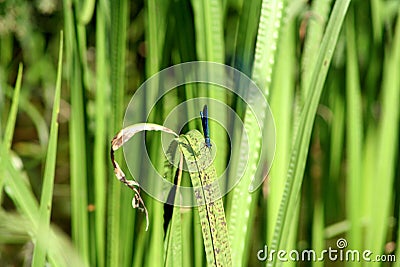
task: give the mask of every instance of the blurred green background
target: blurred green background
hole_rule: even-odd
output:
[[[387,262],[321,261],[288,261],[284,266],[400,266],[399,231],[400,188],[399,147],[400,51],[400,0],[347,1],[315,0],[272,1],[212,0],[131,1],[125,0],[45,1],[1,0],[0,5],[0,218],[0,266],[43,266],[45,261],[54,266],[159,266],[163,265],[206,266],[206,258],[197,209],[183,209],[179,211],[181,227],[177,230],[169,226],[170,235],[179,234],[178,253],[172,261],[165,261],[169,245],[164,224],[168,223],[167,207],[143,193],[149,212],[150,228],[146,233],[143,213],[131,207],[132,192],[115,178],[109,156],[111,138],[121,129],[125,108],[136,89],[150,76],[167,67],[183,62],[201,60],[223,63],[236,68],[252,78],[262,90],[272,109],[276,128],[276,151],[271,170],[261,188],[250,194],[247,189],[251,177],[267,174],[251,170],[224,199],[233,266],[277,265],[280,261],[258,261],[257,252],[266,246],[276,249],[313,249],[318,253],[329,247],[336,249],[338,238],[346,238],[348,250],[371,250],[373,259],[378,255],[394,255]],[[170,107],[198,95],[187,89],[169,94],[155,110],[158,115],[152,122],[161,123]],[[242,102],[231,95],[225,97],[206,87],[201,95],[225,101],[243,118],[247,126],[252,123]],[[228,155],[229,146],[239,150],[239,144],[228,144],[221,128],[211,128],[211,138],[222,147],[218,153]],[[157,134],[149,139],[150,156],[155,165],[164,166]],[[251,164],[261,159],[256,143],[262,141],[255,135],[250,138]],[[227,158],[221,155],[214,164],[219,173],[226,168]],[[198,122],[188,124],[188,129],[201,128]],[[233,164],[243,161],[233,153]],[[117,161],[123,163],[122,153],[117,153]],[[152,99],[151,93],[143,103]]]

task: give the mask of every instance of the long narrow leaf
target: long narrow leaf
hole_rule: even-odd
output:
[[[398,8],[398,14],[392,46],[388,53],[386,54],[383,75],[381,110],[382,110],[381,120],[378,129],[377,135],[376,162],[373,196],[375,201],[372,207],[373,213],[371,217],[371,228],[368,236],[368,240],[371,250],[375,253],[380,253],[383,249],[388,228],[389,217],[391,213],[390,209],[391,204],[392,189],[396,166],[395,161],[395,156],[398,152],[399,134],[399,122],[400,89],[400,78],[398,74],[400,67],[400,8]],[[372,266],[377,266],[380,262],[375,262]]]
[[[110,7],[111,12],[110,47],[110,60],[111,108],[111,131],[110,135],[113,134],[121,128],[122,124],[124,108],[124,97],[126,69],[125,64],[128,16],[129,1],[125,0],[113,1]],[[133,245],[132,242],[134,219],[134,213],[126,212],[123,220],[120,215],[124,214],[124,210],[131,208],[126,200],[130,199],[130,192],[123,193],[121,186],[112,179],[109,182],[107,210],[107,229],[107,244],[106,265],[111,266],[118,266],[123,264],[123,260],[127,260],[131,253]],[[120,234],[122,229],[126,229],[124,234]],[[118,155],[117,160],[122,159]]]
[[[253,223],[254,209],[257,197],[257,194],[249,192],[250,185],[256,174],[257,164],[260,154],[259,148],[262,141],[262,137],[260,133],[254,130],[263,125],[264,121],[257,121],[249,108],[246,109],[244,127],[248,134],[249,146],[249,158],[239,158],[239,165],[246,161],[247,167],[246,171],[239,183],[233,190],[232,203],[229,216],[229,225],[230,241],[232,245],[232,261],[239,266],[246,265],[248,244],[251,231],[251,224]],[[263,1],[258,31],[255,56],[252,77],[255,82],[263,91],[265,96],[268,98],[272,76],[273,69],[275,62],[275,56],[279,33],[283,18],[284,1]],[[264,112],[267,112],[267,107],[265,106]],[[247,239],[243,240],[244,235]]]
[[[13,100],[7,122],[3,139],[1,143],[0,152],[2,157],[5,157],[8,153],[8,152],[11,147],[12,140],[15,127],[15,123],[17,115],[20,92],[21,88],[23,68],[22,64],[19,65],[17,80],[15,87],[12,98]],[[3,190],[3,186],[5,182],[5,173],[3,173],[5,167],[0,168],[0,198],[1,200]]]
[[[207,259],[208,266],[232,266],[231,250],[229,242],[228,232],[219,185],[216,179],[217,177],[215,167],[211,164],[211,159],[207,149],[200,149],[204,141],[202,134],[196,130],[192,130],[184,136],[180,137],[180,146],[183,153],[190,172],[191,179],[194,189],[194,194],[198,205],[198,209]]]
[[[103,1],[98,1],[96,12],[96,68],[97,72],[96,95],[96,128],[94,140],[94,153],[93,172],[96,179],[94,179],[95,195],[95,225],[96,251],[97,263],[99,267],[105,267],[106,235],[106,213],[107,185],[106,156],[106,143],[105,141],[107,137],[106,131],[107,109],[103,107],[107,107],[107,98],[110,92],[109,88],[108,71],[109,62],[107,57],[106,40],[108,16],[107,9]]]
[[[289,233],[290,221],[294,213],[299,197],[304,171],[313,124],[317,108],[333,53],[350,0],[336,1],[321,45],[321,46],[310,84],[311,89],[304,107],[301,117],[295,142],[292,150],[285,188],[279,212],[271,247],[276,251],[282,247],[282,243],[286,241]],[[276,266],[278,262],[276,257],[273,262],[268,262],[268,265]]]
[[[59,58],[58,65],[57,78],[55,90],[51,125],[49,139],[48,149],[46,159],[45,170],[43,180],[42,192],[39,210],[39,227],[37,231],[37,240],[33,255],[32,266],[36,266],[40,267],[45,265],[45,258],[48,248],[48,243],[50,224],[50,217],[52,209],[52,202],[55,172],[56,158],[58,134],[58,118],[60,106],[61,85],[63,49],[63,32],[61,32],[60,37]]]
[[[346,23],[347,53],[347,65],[346,85],[347,113],[347,139],[348,163],[349,169],[347,177],[347,194],[348,198],[347,205],[347,210],[348,218],[351,223],[351,229],[349,235],[349,242],[353,249],[362,249],[362,228],[361,221],[362,217],[361,202],[361,193],[363,190],[362,165],[362,154],[363,148],[362,143],[363,137],[361,96],[358,78],[359,76],[357,55],[355,39],[354,12],[350,8]]]

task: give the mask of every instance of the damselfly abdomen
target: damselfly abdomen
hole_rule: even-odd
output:
[[[204,111],[200,111],[200,116],[201,116],[203,132],[205,140],[205,143],[208,148],[211,148],[212,145],[210,139],[210,134],[208,122],[208,109],[207,105],[204,105],[203,110]]]

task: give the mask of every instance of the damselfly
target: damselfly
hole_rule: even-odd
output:
[[[204,105],[203,110],[204,111],[200,111],[200,116],[201,116],[203,132],[205,140],[205,143],[208,148],[211,148],[212,145],[210,139],[210,135],[208,121],[208,109],[207,105]]]

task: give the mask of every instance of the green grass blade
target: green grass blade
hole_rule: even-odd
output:
[[[39,224],[39,206],[31,188],[27,184],[24,176],[18,171],[10,160],[10,157],[3,157],[6,159],[0,162],[0,171],[4,166],[6,174],[6,182],[7,192],[10,198],[12,199],[18,210],[29,222],[27,234],[31,235],[32,239],[42,238],[36,235]],[[48,257],[51,264],[55,266],[84,266],[83,262],[80,256],[72,246],[60,232],[52,228],[50,230],[49,238],[45,241],[48,245]]]
[[[313,221],[312,224],[313,224],[312,229],[312,246],[313,250],[317,253],[317,255],[321,253],[325,248],[324,227],[325,227],[324,222],[324,210],[323,203],[320,195],[319,198],[314,205]],[[319,261],[313,261],[312,264],[313,267],[322,267],[324,266],[323,262]]]
[[[40,205],[39,210],[39,227],[37,231],[37,238],[32,261],[32,266],[36,266],[40,267],[45,265],[45,259],[48,248],[48,240],[50,225],[50,218],[52,207],[53,188],[54,184],[56,158],[58,134],[58,118],[60,106],[61,85],[63,49],[63,32],[61,32],[60,37],[59,58],[58,65],[57,78],[54,97],[53,111],[50,131],[48,148],[45,167]]]
[[[333,115],[331,125],[330,151],[329,172],[329,179],[327,183],[327,188],[338,188],[339,186],[340,169],[342,161],[342,157],[344,145],[345,114],[344,107],[344,98],[337,88],[340,88],[339,81],[335,79],[328,88],[331,93],[330,98],[330,105],[332,108],[332,113]],[[340,197],[336,194],[335,190],[326,190],[325,199],[331,201],[325,201],[325,210],[332,211],[326,214],[326,220],[329,221],[339,216],[338,211],[335,207],[336,207],[340,201]]]
[[[30,221],[34,222],[37,216],[34,212],[39,209],[35,198],[27,184],[26,184],[24,179],[11,163],[11,157],[9,151],[10,150],[13,136],[18,108],[19,98],[22,80],[23,67],[20,63],[16,83],[13,96],[13,100],[8,118],[0,152],[1,161],[0,162],[0,177],[1,181],[7,188],[9,197],[13,200],[15,204]],[[34,227],[37,227],[37,224],[33,224]]]
[[[383,2],[380,0],[370,0],[370,4],[371,6],[370,8],[371,12],[372,26],[374,38],[377,42],[380,42],[382,35],[382,21],[383,23],[382,16],[382,7],[381,9]]]
[[[259,21],[261,6],[261,0],[257,0],[253,1],[243,1],[243,6],[242,8],[237,31],[236,41],[235,62],[234,67],[249,76],[251,75],[251,70],[254,54],[255,39],[257,32],[257,26]]]
[[[105,267],[106,229],[106,202],[107,190],[106,186],[107,182],[106,159],[106,144],[105,140],[107,140],[106,122],[107,118],[107,98],[110,92],[109,91],[108,69],[109,63],[107,59],[108,55],[106,47],[107,23],[107,11],[103,1],[99,1],[97,6],[96,15],[96,68],[97,72],[96,87],[96,115],[95,119],[96,123],[96,129],[94,139],[94,153],[93,172],[95,177],[94,181],[95,193],[95,235],[97,266],[101,267]]]
[[[184,136],[180,137],[180,148],[184,154],[185,160],[189,166],[191,179],[193,186],[196,200],[199,205],[198,208],[208,266],[232,266],[231,253],[227,227],[222,199],[220,198],[219,183],[213,184],[217,179],[216,171],[213,165],[210,161],[209,151],[201,148],[204,141],[203,135],[198,130],[192,130]],[[214,200],[217,196],[218,199]]]
[[[283,35],[280,41],[277,62],[277,68],[274,74],[274,83],[271,100],[271,109],[274,116],[276,131],[276,149],[274,157],[274,162],[268,175],[268,183],[269,189],[267,207],[268,221],[275,223],[284,187],[284,179],[289,162],[292,139],[291,133],[293,132],[292,128],[293,114],[286,111],[291,109],[293,104],[295,83],[294,78],[295,64],[294,21],[290,21],[284,27],[282,31]],[[266,240],[271,240],[275,224],[269,222],[268,226]]]
[[[351,224],[351,228],[348,237],[352,249],[362,250],[362,227],[361,223],[362,215],[362,209],[359,208],[363,205],[361,195],[363,191],[362,160],[362,156],[363,146],[362,142],[363,138],[362,111],[361,94],[360,90],[357,52],[356,45],[355,36],[354,13],[352,8],[350,8],[346,22],[347,58],[346,88],[347,118],[346,133],[347,131],[347,150],[348,162],[347,185],[347,216]]]
[[[18,210],[22,215],[24,220],[26,220],[26,224],[19,230],[26,229],[26,234],[30,235],[33,240],[39,238],[36,234],[39,224],[39,206],[35,197],[31,189],[26,182],[25,176],[19,171],[15,167],[8,156],[1,155],[4,160],[0,161],[0,171],[5,174],[6,180],[7,194],[12,199]],[[82,261],[79,255],[72,246],[68,239],[60,232],[52,227],[51,226],[49,237],[46,241],[48,244],[48,255],[50,263],[55,266],[84,266]]]
[[[252,66],[254,55],[254,50],[261,9],[261,0],[256,0],[254,1],[243,1],[241,12],[237,27],[235,43],[234,67],[249,77],[251,76]],[[235,169],[238,164],[241,147],[240,146],[240,131],[237,131],[242,127],[236,127],[235,122],[231,122],[231,129],[236,129],[236,132],[232,135],[237,137],[230,140],[231,149],[229,177],[235,175],[236,169]],[[243,117],[245,110],[247,104],[237,99],[234,100],[237,101],[235,110],[240,117]],[[228,214],[230,214],[230,204],[232,203],[231,198],[233,194],[228,194],[226,203],[228,204],[227,209]],[[239,90],[246,96],[246,86],[239,86]],[[238,84],[245,83],[240,78],[239,80],[234,82]]]
[[[110,5],[111,15],[110,64],[111,102],[112,100],[111,112],[112,116],[111,121],[111,136],[121,128],[124,114],[124,101],[125,79],[126,69],[125,64],[129,2],[125,0],[115,1]],[[133,247],[134,213],[124,211],[131,209],[130,201],[131,197],[129,190],[123,191],[121,185],[117,183],[112,178],[109,182],[109,199],[107,207],[108,221],[107,241],[106,266],[119,266],[124,264],[123,262],[132,253]],[[117,155],[116,160],[120,161],[123,155]],[[125,213],[124,221],[120,216]],[[125,232],[122,234],[122,228]]]
[[[197,58],[200,60],[207,60],[220,63],[224,61],[224,49],[223,34],[222,21],[223,23],[221,1],[215,0],[208,0],[204,1],[192,1],[195,22],[196,34],[196,44]]]
[[[84,25],[88,24],[92,18],[93,15],[96,2],[95,0],[86,0],[82,2],[84,3],[79,3],[82,7],[82,8],[79,14],[79,22],[83,24]]]
[[[374,164],[376,160],[377,150],[376,142],[377,138],[377,130],[375,124],[370,124],[366,131],[364,144],[363,167],[363,204],[362,209],[364,218],[370,218],[375,216],[375,209],[373,208],[375,204],[375,198],[370,196],[375,196],[376,192],[376,176],[375,178],[376,165]],[[365,243],[364,247],[371,247],[372,242],[376,240],[372,239],[372,235],[368,234],[364,239]]]
[[[65,11],[64,15],[65,17],[66,55],[67,63],[68,83],[71,89],[70,93],[71,111],[69,127],[70,151],[70,174],[71,196],[71,224],[72,238],[78,250],[84,258],[87,266],[89,264],[89,234],[87,204],[88,199],[87,194],[87,155],[86,144],[85,101],[84,97],[85,93],[84,79],[86,67],[85,52],[84,28],[76,21],[76,10],[70,1],[66,0],[64,2]]]
[[[171,226],[168,231],[167,238],[168,242],[167,246],[168,246],[165,259],[165,266],[169,267],[176,266],[183,266],[182,263],[183,255],[182,257],[183,252],[182,235],[181,208],[178,206],[174,206],[172,217],[170,222]],[[180,201],[177,197],[174,201]],[[175,196],[179,196],[178,194]]]
[[[204,244],[202,228],[197,226],[200,225],[200,219],[198,215],[198,208],[194,208],[192,212],[191,211],[192,219],[193,224],[191,230],[193,233],[193,237],[194,241],[193,242],[194,246],[193,250],[194,256],[193,255],[194,261],[194,265],[197,267],[201,267],[206,265],[207,260],[208,259],[204,257],[204,250],[203,248]]]
[[[9,197],[11,198],[19,211],[30,220],[34,227],[38,227],[38,213],[39,207],[34,195],[30,187],[26,182],[26,178],[19,172],[15,168],[10,160],[10,157],[6,157],[3,152],[2,158],[5,158],[2,161],[2,170],[5,171],[5,178],[6,176],[5,186],[10,188],[7,188]]]
[[[145,30],[145,36],[147,40],[146,47],[148,58],[145,68],[147,78],[158,72],[163,65],[164,53],[170,53],[164,50],[166,45],[167,23],[167,12],[171,4],[170,1],[165,1],[147,0],[145,3],[145,9],[147,18]],[[163,220],[163,204],[157,201],[149,201],[148,209],[149,208],[151,227],[149,232],[146,236],[148,244],[147,255],[144,259],[144,264],[148,266],[153,266],[158,265],[163,258],[164,251],[162,245],[164,241]],[[156,137],[150,145],[149,155],[156,169],[162,169],[163,165],[163,156],[161,148],[162,146],[160,139]],[[146,91],[146,96],[142,103],[151,107],[155,102],[158,91],[156,86],[151,89]],[[147,121],[159,123],[163,113],[162,107],[158,107],[154,115],[149,117]]]
[[[376,142],[377,146],[375,161],[374,190],[374,202],[371,208],[374,212],[371,218],[371,227],[369,233],[368,248],[375,253],[381,253],[384,247],[388,228],[389,217],[391,213],[390,209],[392,205],[393,179],[394,181],[396,167],[395,160],[395,156],[398,152],[399,132],[399,122],[400,80],[398,72],[400,68],[400,17],[397,17],[396,28],[391,48],[385,55],[385,61],[383,73],[383,79],[381,101],[381,120],[378,129]],[[378,266],[379,262],[375,262],[373,266]],[[398,15],[400,14],[400,9],[398,9]]]
[[[12,103],[8,117],[4,135],[1,143],[0,152],[2,155],[2,157],[6,157],[11,147],[15,126],[16,116],[17,118],[18,105],[20,97],[21,84],[22,82],[23,65],[19,64],[18,74],[15,87],[12,98]],[[3,187],[5,180],[5,173],[3,173],[5,167],[0,168],[0,199],[2,199]]]
[[[225,54],[225,48],[223,28],[222,5],[220,0],[207,0],[203,1],[192,1],[194,15],[196,34],[196,46],[197,58],[200,60],[222,63],[224,62]],[[217,123],[210,119],[209,124],[212,139],[217,145],[219,154],[215,161],[215,166],[219,175],[224,171],[226,164],[226,155],[228,150],[227,143],[227,137],[225,131]],[[217,87],[209,84],[204,86],[207,90],[206,95],[211,99],[219,100],[224,103],[227,101],[225,91]],[[217,110],[215,103],[212,101],[208,103],[209,109],[209,114],[211,118],[213,117],[212,112]],[[224,113],[219,115],[222,121],[227,121],[227,114],[226,110],[221,109],[217,112]],[[206,74],[211,76],[224,74],[210,72]]]
[[[156,201],[150,201],[149,204],[149,211],[152,215],[150,219],[152,228],[151,226],[150,232],[151,236],[147,236],[150,240],[149,252],[149,257],[145,259],[145,263],[149,266],[155,266],[163,257],[163,249],[162,245],[164,240],[163,217],[163,203]],[[154,166],[159,166],[162,164],[162,160],[163,156],[160,149],[162,145],[159,138],[152,142],[151,146],[150,155],[154,158],[153,162]]]
[[[145,34],[148,41],[146,44],[148,53],[150,57],[149,58],[146,65],[146,76],[150,77],[157,72],[158,72],[161,66],[162,50],[163,44],[165,40],[166,23],[165,22],[165,13],[169,6],[168,2],[161,2],[153,0],[147,0],[146,3],[147,24],[146,26],[147,28]],[[149,101],[151,101],[155,98],[150,95]],[[151,94],[155,94],[157,92],[148,92]],[[154,102],[146,102],[152,104]]]
[[[285,188],[279,212],[271,247],[276,251],[282,248],[286,242],[290,227],[290,222],[296,208],[301,187],[311,134],[315,116],[327,73],[342,24],[350,2],[349,0],[336,1],[328,23],[328,24],[321,46],[310,84],[310,92],[301,115],[300,123],[296,135],[296,139],[292,150]],[[268,265],[277,266],[277,258],[274,258],[274,261],[268,263]]]
[[[302,55],[302,71],[301,88],[302,100],[305,100],[309,92],[310,87],[309,87],[311,79],[313,69],[309,67],[315,65],[317,59],[317,55],[316,51],[320,48],[321,41],[325,28],[331,6],[331,0],[325,1],[312,1],[312,8],[309,17],[305,19],[307,25],[306,28],[306,38],[304,42],[304,51]]]
[[[261,12],[256,44],[253,69],[252,74],[252,78],[263,91],[266,98],[268,99],[270,91],[270,87],[273,69],[275,62],[277,44],[279,40],[279,34],[283,20],[283,14],[285,1],[277,1],[273,3],[263,0],[261,8]]]
[[[165,267],[178,266],[182,266],[183,255],[182,232],[182,223],[181,214],[180,199],[180,195],[179,186],[181,186],[183,163],[182,153],[181,152],[180,165],[180,170],[178,174],[177,181],[176,185],[178,186],[175,192],[174,206],[172,216],[167,234],[165,240],[166,253],[165,254]],[[175,173],[178,171],[174,164],[173,166],[167,158],[165,161],[166,171],[164,177],[172,183],[174,183]],[[177,142],[173,141],[170,145],[167,152],[171,156],[175,154],[177,147]]]
[[[19,66],[17,79],[13,95],[13,100],[8,118],[3,139],[3,147],[7,152],[11,147],[11,145],[14,131],[16,118],[18,109],[19,98],[22,80],[23,65],[21,63]]]
[[[195,264],[199,263],[200,262],[201,264],[201,261],[197,261],[193,253],[194,248],[193,247],[195,246],[194,239],[194,232],[192,231],[193,223],[193,218],[191,210],[185,210],[187,211],[182,211],[181,216],[182,226],[182,238],[183,256],[182,254],[183,259],[182,260],[183,266],[196,266]]]
[[[44,118],[40,112],[39,108],[34,105],[34,103],[31,103],[29,98],[25,95],[21,95],[19,99],[20,105],[19,103],[19,108],[27,114],[28,114],[34,125],[38,134],[38,137],[41,147],[46,147],[47,149],[49,131]],[[14,97],[13,96],[13,91],[10,87],[6,87],[5,90],[5,95],[10,98]]]
[[[239,266],[246,265],[247,260],[248,246],[251,234],[251,227],[254,217],[254,208],[258,194],[248,192],[252,179],[255,175],[256,166],[259,158],[259,149],[262,137],[260,133],[254,130],[261,126],[264,121],[257,121],[249,107],[246,110],[244,127],[248,134],[249,146],[249,158],[245,158],[238,159],[242,162],[247,161],[247,168],[245,173],[238,184],[233,190],[232,201],[229,217],[229,223],[230,240],[232,247],[232,261]],[[265,96],[268,98],[273,69],[278,38],[283,16],[284,4],[283,0],[272,3],[268,1],[263,1],[258,31],[255,56],[252,77],[255,82],[263,91]]]

